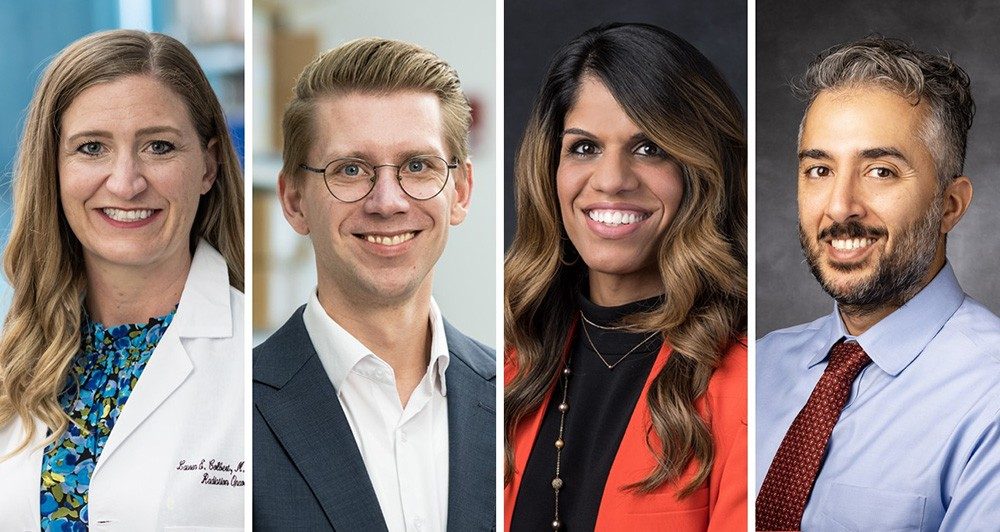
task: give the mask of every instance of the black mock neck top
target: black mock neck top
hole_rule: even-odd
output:
[[[570,408],[565,415],[560,470],[563,483],[559,496],[559,516],[563,531],[593,531],[607,478],[629,421],[640,396],[662,342],[662,335],[601,328],[579,319],[568,357],[571,374],[568,381],[567,402]],[[552,486],[556,468],[556,449],[554,443],[558,438],[561,415],[558,408],[562,398],[564,380],[560,377],[553,391],[522,477],[511,521],[512,532],[550,530],[555,516],[555,493]],[[663,300],[661,296],[613,307],[601,307],[580,294],[578,300],[581,311],[588,320],[602,327],[616,327],[624,316],[656,307]]]

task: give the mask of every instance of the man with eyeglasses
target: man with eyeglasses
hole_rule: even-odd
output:
[[[472,185],[472,165],[467,155],[471,111],[454,70],[436,55],[410,44],[382,39],[358,39],[326,52],[303,70],[283,119],[284,148],[278,193],[286,219],[297,232],[310,238],[315,250],[318,286],[308,302],[254,352],[254,529],[283,530],[290,526],[306,530],[488,530],[495,522],[495,352],[460,333],[445,322],[431,295],[433,268],[444,249],[450,225],[461,224],[467,213]]]

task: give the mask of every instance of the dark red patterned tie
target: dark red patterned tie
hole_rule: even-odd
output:
[[[860,371],[872,361],[856,342],[840,342],[832,348],[828,365],[804,406],[787,431],[771,464],[756,500],[756,530],[777,531],[799,530],[803,513],[821,464],[829,438],[847,400],[854,380]]]

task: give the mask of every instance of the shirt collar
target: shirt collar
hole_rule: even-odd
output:
[[[226,259],[205,240],[199,240],[172,324],[178,335],[187,338],[201,337],[216,338],[228,338],[234,335],[234,320],[242,320],[242,310],[238,317],[234,317],[231,308],[232,298]]]
[[[430,317],[432,336],[429,367],[434,369],[431,376],[434,387],[437,390],[443,395],[447,395],[446,378],[446,371],[450,362],[450,355],[444,329],[444,321],[439,309],[433,297],[430,303]]]
[[[328,315],[318,300],[317,293],[313,290],[303,314],[303,320],[307,331],[330,381],[339,392],[350,373],[359,362],[369,356],[379,358],[375,354]],[[445,372],[449,364],[450,358],[444,331],[444,322],[438,306],[432,297],[430,304],[429,318],[432,332],[429,368],[433,369],[430,376],[435,390],[446,396],[446,387]]]
[[[861,335],[854,337],[848,333],[836,305],[831,316],[819,332],[820,337],[825,339],[825,349],[818,350],[809,361],[808,366],[813,366],[825,360],[832,346],[845,337],[856,340],[879,368],[895,377],[919,355],[961,305],[965,297],[950,263],[946,263],[932,281],[905,304],[881,320]]]

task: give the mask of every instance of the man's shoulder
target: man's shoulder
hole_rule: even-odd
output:
[[[832,315],[827,315],[810,322],[773,331],[756,341],[756,365],[758,382],[762,379],[784,379],[804,361],[813,358],[816,353],[829,347],[826,343],[831,326],[835,326]]]
[[[445,320],[444,325],[449,354],[487,380],[494,380],[496,376],[496,353],[494,349],[466,335]]]
[[[961,305],[945,326],[955,327],[974,337],[982,337],[992,341],[1000,337],[1000,318],[982,303],[967,294]]]
[[[1000,318],[984,305],[967,294],[963,302],[938,333],[935,339],[965,341],[981,356],[987,356],[994,364],[1000,364]]]
[[[253,348],[253,377],[254,381],[280,386],[289,369],[296,369],[308,357],[296,356],[313,352],[313,347],[303,320],[304,305],[297,309],[281,327],[259,345]]]
[[[832,316],[828,314],[809,322],[773,331],[756,341],[757,353],[775,350],[793,349],[813,338],[818,332],[828,326]]]

